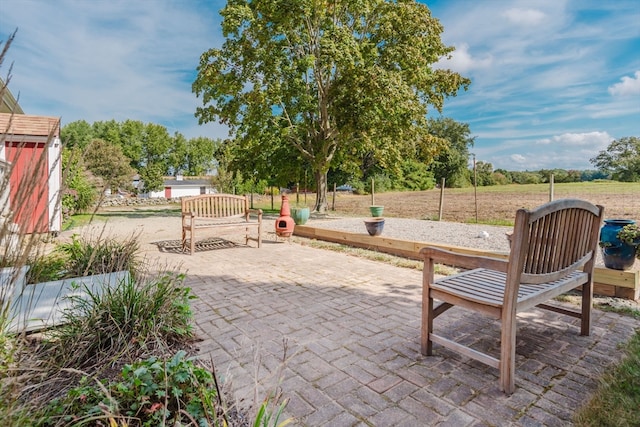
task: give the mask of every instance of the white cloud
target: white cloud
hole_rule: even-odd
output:
[[[510,22],[518,25],[531,26],[535,26],[539,24],[545,20],[546,14],[538,10],[533,9],[529,9],[511,8],[513,9],[506,10],[503,14]]]
[[[635,77],[623,76],[620,82],[613,85],[608,88],[608,92],[613,96],[621,96],[640,95],[640,71],[635,71]]]
[[[567,133],[536,141],[537,144],[548,145],[550,144],[559,145],[563,147],[582,147],[589,148],[604,147],[614,139],[606,132],[599,132],[580,133]]]
[[[519,163],[521,164],[526,162],[526,158],[523,156],[519,154],[512,154],[510,157],[511,160],[517,163]]]
[[[494,59],[489,54],[482,58],[473,57],[469,50],[469,46],[466,44],[461,44],[460,46],[456,46],[456,50],[451,55],[450,59],[443,58],[434,65],[438,68],[448,68],[460,73],[466,73],[472,70],[490,67]]]

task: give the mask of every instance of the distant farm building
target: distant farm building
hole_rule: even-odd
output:
[[[217,192],[215,188],[213,187],[211,179],[193,178],[193,179],[180,176],[173,178],[165,178],[163,185],[163,190],[146,193],[141,195],[142,197],[157,198],[164,197],[168,199],[173,198],[177,198],[185,196],[191,196],[205,194],[213,194]],[[134,187],[136,184],[134,181]]]

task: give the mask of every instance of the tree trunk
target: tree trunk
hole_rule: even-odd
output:
[[[322,213],[326,212],[328,207],[327,196],[327,172],[314,171],[314,175],[316,183],[316,200],[314,210],[315,211]]]

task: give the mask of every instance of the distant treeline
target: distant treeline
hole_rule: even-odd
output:
[[[553,169],[544,169],[537,171],[508,171],[504,169],[498,169],[491,173],[478,172],[478,180],[477,185],[481,186],[515,184],[537,184],[550,182],[552,175],[554,183],[562,183],[592,181],[603,179],[611,179],[610,175],[605,172],[597,170],[575,170]],[[474,171],[470,171],[472,175]]]

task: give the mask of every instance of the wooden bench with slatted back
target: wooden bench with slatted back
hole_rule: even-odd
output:
[[[257,241],[257,246],[261,247],[262,215],[262,209],[250,209],[248,197],[244,196],[227,194],[211,194],[205,195],[181,197],[182,231],[182,250],[186,251],[188,233],[189,237],[190,254],[194,254],[196,241],[195,231],[202,229],[245,228],[245,245],[251,240]],[[250,237],[250,229],[257,229],[257,238]]]
[[[547,203],[531,211],[523,209],[517,210],[514,230],[511,236],[511,250],[508,260],[460,254],[428,246],[420,251],[424,259],[423,279],[421,352],[425,355],[432,355],[432,342],[498,369],[500,373],[500,388],[510,395],[515,390],[516,313],[539,307],[581,319],[580,335],[590,335],[593,275],[600,226],[603,219],[604,208],[581,200],[565,199]],[[461,344],[441,333],[434,332],[434,319],[455,305],[498,320],[501,324],[501,350],[498,358]],[[579,311],[545,303],[550,299],[578,287],[582,288],[582,303]],[[461,267],[469,270],[456,275],[445,277],[434,281],[434,262]],[[434,300],[442,301],[440,305],[434,307]],[[468,321],[473,323],[473,316],[468,316]]]

